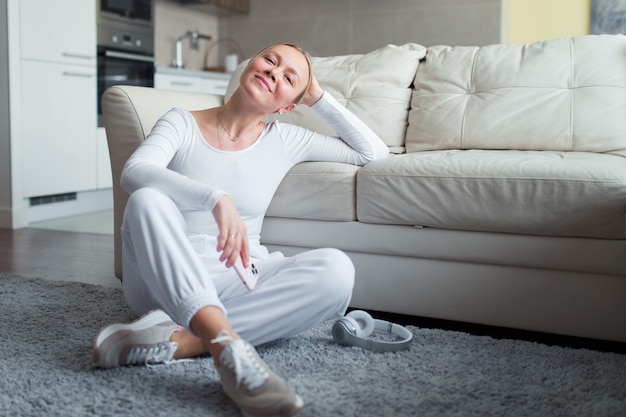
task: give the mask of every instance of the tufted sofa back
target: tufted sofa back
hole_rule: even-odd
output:
[[[426,48],[413,42],[402,45],[388,45],[365,54],[325,57],[312,57],[313,71],[321,86],[328,91],[342,104],[369,125],[389,147],[391,152],[400,153],[404,152],[404,146],[409,108],[411,97],[413,80],[421,59],[426,55]],[[284,122],[296,124],[326,134],[334,134],[333,130],[307,106],[298,106],[295,111],[282,115],[271,115],[268,120],[278,119]],[[239,78],[248,61],[244,61],[238,68],[231,79],[225,97],[227,101],[239,84]]]
[[[566,39],[557,39],[525,45],[493,45],[482,47],[460,47],[438,46],[429,48],[425,59],[417,69],[406,138],[406,152],[448,149],[494,149],[572,151],[610,153],[626,156],[626,35],[592,35]]]

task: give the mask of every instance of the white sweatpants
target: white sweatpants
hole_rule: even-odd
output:
[[[354,283],[354,267],[347,255],[337,249],[323,249],[313,250],[290,257],[278,257],[265,260],[253,260],[260,273],[256,288],[252,291],[247,290],[232,267],[220,274],[210,274],[201,258],[206,255],[196,251],[187,236],[185,222],[179,209],[169,197],[153,189],[143,188],[132,193],[126,206],[122,228],[123,248],[123,287],[128,306],[140,315],[154,309],[162,309],[176,322],[188,328],[191,318],[204,306],[217,306],[225,312],[232,327],[243,338],[255,346],[309,329],[323,321],[343,316],[348,306]]]

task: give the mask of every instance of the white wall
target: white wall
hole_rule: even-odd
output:
[[[10,149],[9,98],[8,53],[8,48],[0,48],[0,227],[8,227],[7,216],[10,216],[11,198],[11,172]],[[0,45],[7,45],[8,39],[8,33],[7,5],[6,0],[0,0]]]
[[[15,23],[19,20],[17,0],[0,0],[0,228],[19,228],[27,225],[27,213],[21,197],[21,165],[19,140],[12,140],[18,132],[17,119],[18,115],[11,112],[10,102],[15,96],[12,86],[19,85],[19,77],[18,40],[19,34]]]

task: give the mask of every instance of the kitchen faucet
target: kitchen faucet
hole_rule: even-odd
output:
[[[196,31],[188,31],[176,40],[176,57],[171,65],[174,67],[180,69],[184,68],[184,65],[182,57],[182,42],[185,38],[189,38],[190,42],[190,47],[194,50],[198,50],[199,46],[198,40],[201,39],[209,40],[212,39],[211,36],[201,34]]]

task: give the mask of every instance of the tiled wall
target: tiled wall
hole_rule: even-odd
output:
[[[155,0],[155,55],[156,65],[160,67],[170,66],[175,56],[175,41],[189,30],[194,30],[200,33],[212,36],[215,40],[218,35],[218,18],[211,14],[199,12],[192,8],[179,5],[177,0]],[[198,70],[204,68],[208,50],[213,42],[200,40],[198,50],[192,50],[188,40],[184,40],[182,46],[185,68]],[[218,57],[217,51],[213,51],[208,58],[208,67],[216,64]]]
[[[415,42],[427,46],[438,44],[455,45],[483,45],[500,42],[501,0],[250,0],[250,13],[246,15],[235,15],[217,16],[180,5],[177,0],[155,0],[155,57],[157,66],[170,66],[174,57],[176,39],[190,29],[222,39],[233,38],[242,48],[245,59],[265,46],[275,42],[290,42],[299,44],[315,56],[325,56],[367,52],[390,43],[397,44]],[[230,42],[219,42],[219,47],[207,54],[214,42],[200,41],[200,50],[190,50],[188,41],[183,43],[183,55],[186,68],[197,69],[223,63],[223,55],[237,51]]]
[[[250,0],[250,15],[241,16],[219,17],[219,36],[233,37],[241,44],[246,58],[270,43],[285,41],[299,44],[315,56],[325,56],[367,52],[390,43],[395,44],[414,42],[427,46],[438,44],[455,45],[484,45],[500,42],[501,0]]]

